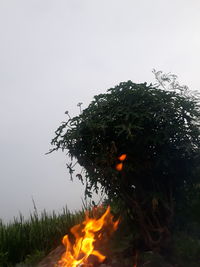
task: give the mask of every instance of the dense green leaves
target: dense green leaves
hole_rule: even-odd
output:
[[[198,154],[200,141],[198,121],[199,117],[199,109],[197,103],[188,97],[182,96],[176,93],[158,89],[146,84],[135,84],[130,81],[119,84],[114,88],[109,89],[107,93],[96,96],[90,105],[78,116],[68,120],[68,122],[62,124],[56,133],[56,137],[52,142],[56,149],[66,149],[71,157],[77,159],[80,165],[85,168],[91,186],[96,186],[98,181],[103,186],[108,194],[112,196],[118,193],[120,187],[126,185],[126,190],[134,191],[132,186],[143,187],[153,192],[160,190],[160,188],[170,184],[178,187],[193,181],[193,175],[191,166],[193,166],[195,158]],[[127,160],[125,163],[123,173],[117,173],[114,167],[118,156],[122,153],[127,153]],[[126,177],[121,184],[121,176]]]
[[[110,199],[116,199],[126,204],[127,209],[131,210],[132,216],[136,216],[141,224],[145,225],[143,230],[147,228],[147,223],[153,233],[157,228],[161,233],[161,226],[169,224],[174,212],[174,206],[183,201],[186,191],[196,186],[200,179],[197,168],[199,159],[200,135],[199,120],[200,116],[199,103],[194,97],[172,91],[163,90],[145,83],[139,85],[130,81],[121,83],[115,87],[110,89],[104,94],[97,95],[88,107],[80,115],[69,120],[61,125],[56,132],[56,137],[52,140],[53,150],[61,149],[67,151],[71,158],[75,158],[85,171],[87,182],[86,194],[90,194],[91,190],[98,189],[99,183]],[[123,153],[127,154],[127,158],[123,163],[123,169],[120,173],[115,167],[119,161],[118,157]]]

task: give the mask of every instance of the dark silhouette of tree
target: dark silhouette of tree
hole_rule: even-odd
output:
[[[56,137],[51,141],[54,147],[51,151],[60,149],[66,150],[71,159],[76,159],[85,170],[86,188],[86,194],[90,196],[93,190],[103,189],[110,200],[118,202],[126,210],[130,217],[138,226],[146,247],[151,249],[160,248],[166,245],[170,237],[170,233],[176,208],[181,206],[187,199],[187,192],[192,190],[200,181],[198,169],[200,142],[200,133],[199,122],[200,114],[198,98],[191,94],[187,87],[180,86],[177,81],[177,77],[170,74],[166,75],[154,70],[157,81],[155,85],[145,83],[137,84],[131,81],[123,82],[107,91],[107,93],[95,96],[88,108],[84,109],[80,115],[63,122],[56,132]],[[73,166],[71,162],[67,167],[72,175]],[[79,180],[84,178],[78,175]]]

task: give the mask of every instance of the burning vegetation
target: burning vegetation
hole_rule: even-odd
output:
[[[108,207],[104,214],[99,218],[90,218],[87,213],[85,220],[80,224],[73,226],[70,231],[73,236],[74,241],[70,241],[69,235],[65,235],[63,239],[63,243],[66,248],[66,252],[62,256],[58,263],[58,266],[65,267],[91,266],[93,266],[91,263],[91,256],[94,256],[98,262],[103,262],[106,257],[99,249],[108,239],[113,232],[117,229],[119,223],[119,219],[115,221],[113,220],[113,216],[110,212],[110,207]]]

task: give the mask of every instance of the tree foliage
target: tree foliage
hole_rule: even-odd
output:
[[[183,201],[186,191],[196,186],[200,179],[198,168],[200,141],[200,131],[199,124],[200,112],[198,99],[188,94],[183,90],[166,90],[163,84],[154,85],[145,83],[139,84],[128,81],[109,89],[106,93],[97,95],[88,107],[80,115],[63,122],[56,132],[56,137],[52,140],[53,150],[65,149],[71,158],[76,160],[84,169],[87,182],[86,194],[90,195],[92,190],[98,190],[99,185],[103,188],[110,199],[116,199],[124,203],[132,218],[138,222],[146,243],[150,247],[160,244],[169,232],[169,228],[174,212],[174,206]],[[126,160],[120,161],[120,155],[127,154]],[[119,162],[123,168],[120,172],[116,167]],[[73,172],[72,163],[67,165],[71,173]]]

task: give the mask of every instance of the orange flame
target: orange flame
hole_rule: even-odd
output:
[[[116,169],[117,171],[121,171],[123,168],[123,163],[119,163],[117,164],[116,165]]]
[[[118,157],[118,158],[120,161],[120,163],[116,164],[115,168],[116,168],[117,171],[121,171],[123,168],[123,161],[126,159],[127,155],[125,154],[123,154]]]
[[[121,161],[124,161],[126,159],[127,155],[126,154],[123,154],[117,158]]]
[[[82,266],[82,264],[89,264],[88,261],[89,256],[92,255],[96,256],[99,262],[103,262],[106,257],[102,253],[95,249],[94,245],[97,240],[102,240],[103,236],[102,230],[106,227],[106,232],[110,234],[114,232],[118,228],[119,220],[113,222],[113,217],[110,212],[110,207],[108,207],[104,214],[98,219],[89,218],[87,214],[85,220],[80,224],[73,226],[70,231],[74,235],[75,239],[74,245],[72,245],[69,239],[69,235],[65,235],[63,239],[63,243],[66,248],[66,252],[62,255],[61,259],[58,263],[58,266],[67,267],[75,267]]]

